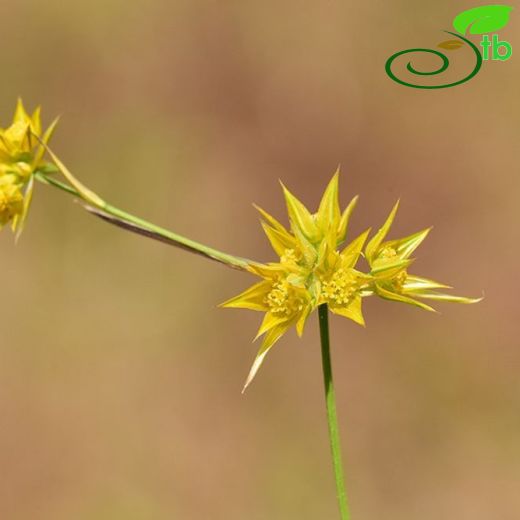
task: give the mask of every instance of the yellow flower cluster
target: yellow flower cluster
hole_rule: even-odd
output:
[[[81,199],[88,211],[113,224],[148,237],[160,240],[238,269],[244,269],[259,277],[260,281],[239,295],[225,302],[222,306],[249,309],[265,313],[256,337],[264,337],[243,389],[250,384],[270,349],[293,325],[298,335],[302,335],[308,316],[320,306],[325,306],[333,313],[350,319],[361,325],[365,324],[362,309],[363,298],[372,295],[417,306],[426,310],[435,310],[420,299],[467,303],[474,303],[481,300],[450,295],[438,291],[450,286],[408,273],[408,269],[414,260],[410,257],[431,230],[427,229],[401,239],[385,240],[399,207],[397,202],[383,225],[368,242],[370,228],[345,245],[349,221],[357,202],[357,197],[353,198],[344,211],[340,210],[338,195],[338,172],[333,176],[322,197],[316,213],[312,213],[282,184],[290,225],[288,229],[260,207],[262,228],[280,260],[264,264],[224,253],[149,223],[107,203],[78,180],[47,145],[57,124],[57,118],[43,134],[39,107],[29,116],[19,98],[11,126],[0,130],[0,229],[10,223],[17,236],[21,233],[29,209],[35,179],[58,188]],[[61,173],[67,183],[49,178],[50,173]],[[364,272],[358,269],[359,258],[364,256],[367,266]],[[52,162],[43,162],[47,152]]]
[[[19,98],[12,123],[7,129],[0,129],[0,229],[6,224],[11,223],[13,231],[21,231],[31,200],[33,185],[33,175],[41,165],[45,150],[42,143],[47,143],[51,136],[56,122],[51,125],[43,137],[42,132],[39,106],[30,117],[26,111],[21,100]]]
[[[290,231],[260,207],[263,228],[280,261],[266,264],[251,263],[247,269],[262,280],[241,294],[225,302],[223,306],[249,309],[264,312],[265,316],[256,337],[265,335],[244,387],[251,382],[269,350],[288,329],[295,326],[298,335],[302,335],[305,323],[310,313],[322,304],[326,304],[331,311],[363,325],[362,298],[374,294],[386,299],[412,304],[428,310],[434,309],[415,298],[467,303],[473,303],[480,300],[440,293],[436,290],[449,286],[407,273],[412,262],[411,255],[429,233],[427,229],[401,239],[384,241],[397,211],[397,202],[386,221],[364,248],[370,229],[364,232],[347,245],[341,246],[346,238],[348,223],[357,201],[356,196],[342,213],[338,201],[338,172],[336,172],[325,191],[317,212],[313,214],[283,186],[290,224]],[[365,256],[369,267],[367,274],[356,269],[360,256]]]

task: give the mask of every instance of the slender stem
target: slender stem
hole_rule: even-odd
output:
[[[99,199],[102,202],[96,208],[86,207],[91,212],[115,225],[137,232],[141,230],[146,232],[141,233],[150,238],[163,239],[164,242],[174,245],[205,256],[236,268],[243,269],[253,261],[225,253],[172,232],[126,212]],[[54,187],[71,195],[84,199],[82,195],[77,189],[54,178],[39,172],[34,175],[37,180],[43,183]],[[115,218],[109,219],[105,218],[107,215]],[[124,223],[133,225],[125,227]]]
[[[126,212],[107,203],[103,209],[110,215],[121,219],[148,230],[171,241],[184,248],[204,255],[231,266],[242,269],[246,267],[252,261],[239,257],[233,256],[202,244],[172,232]]]
[[[322,362],[324,381],[328,424],[329,434],[338,500],[341,518],[343,520],[349,520],[350,516],[345,489],[338,425],[336,407],[331,361],[328,316],[328,309],[326,304],[321,304],[318,309],[322,358]]]

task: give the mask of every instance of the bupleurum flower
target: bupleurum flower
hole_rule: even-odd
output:
[[[310,313],[323,303],[327,303],[331,311],[364,324],[361,308],[362,290],[369,290],[370,277],[354,269],[368,233],[364,233],[341,251],[336,248],[345,240],[349,219],[357,201],[356,196],[341,214],[338,199],[338,172],[330,182],[323,196],[317,213],[312,215],[301,202],[283,187],[291,228],[291,232],[261,208],[257,208],[263,217],[262,226],[273,248],[280,258],[279,262],[264,264],[251,264],[247,270],[264,279],[238,296],[227,301],[222,306],[244,308],[266,312],[257,336],[265,335],[263,341],[247,380],[245,387],[251,382],[269,350],[288,329],[295,326],[298,335],[302,335],[306,320]]]
[[[43,159],[45,149],[42,143],[48,143],[55,126],[56,120],[49,128],[42,137],[42,131],[39,106],[30,117],[23,106],[23,102],[19,98],[12,123],[7,129],[0,129],[0,229],[10,221],[13,230],[19,234],[22,228],[30,205],[34,183],[33,178],[34,173],[44,166]]]
[[[365,255],[371,271],[367,274],[355,269],[370,231],[364,232],[347,245],[338,250],[346,238],[349,220],[357,201],[356,196],[341,214],[338,198],[338,171],[326,187],[317,212],[313,214],[293,195],[282,185],[290,222],[290,231],[264,210],[257,207],[262,217],[261,224],[280,261],[264,264],[252,263],[246,268],[262,280],[239,295],[223,303],[224,307],[242,308],[264,312],[264,317],[255,339],[263,335],[263,340],[245,384],[244,390],[252,381],[270,349],[288,329],[294,326],[298,335],[302,335],[306,321],[311,312],[321,305],[326,303],[331,312],[343,316],[363,325],[362,298],[375,294],[384,298],[413,304],[432,311],[429,306],[417,301],[413,297],[429,298],[464,303],[473,303],[480,300],[446,295],[432,291],[446,286],[427,279],[409,275],[407,269],[411,262],[410,256],[426,236],[429,229],[400,240],[383,242],[397,210],[397,204],[383,226],[366,246]]]

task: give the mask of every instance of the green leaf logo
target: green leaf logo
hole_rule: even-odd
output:
[[[483,34],[498,31],[507,25],[512,7],[503,5],[490,5],[477,7],[463,12],[456,16],[453,22],[454,28],[461,34],[465,35],[468,30],[470,34]]]

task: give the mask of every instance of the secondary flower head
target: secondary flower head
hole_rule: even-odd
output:
[[[425,278],[409,274],[407,269],[413,262],[411,256],[430,232],[431,228],[426,229],[400,239],[385,241],[396,214],[399,204],[399,200],[394,206],[384,224],[366,246],[365,255],[371,269],[370,274],[373,279],[372,288],[375,294],[386,299],[405,303],[417,306],[426,310],[435,311],[432,307],[416,299],[420,298],[466,304],[479,302],[482,298],[477,299],[457,296],[450,294],[439,292],[438,289],[450,289],[450,286]]]
[[[430,310],[429,306],[415,301],[410,295],[468,303],[472,303],[478,300],[442,295],[431,290],[445,286],[426,279],[408,275],[407,268],[411,262],[410,255],[425,237],[427,230],[401,240],[383,242],[397,210],[397,205],[385,224],[368,244],[365,253],[370,266],[370,272],[366,274],[356,268],[370,230],[364,232],[348,244],[343,244],[346,238],[349,220],[357,201],[356,196],[341,213],[338,198],[338,171],[326,188],[316,213],[312,213],[282,184],[289,217],[290,228],[286,229],[281,223],[262,209],[257,207],[262,217],[262,227],[280,260],[266,264],[250,263],[247,268],[253,274],[261,278],[259,282],[237,296],[223,303],[224,307],[242,308],[264,312],[264,317],[255,339],[263,335],[263,340],[245,384],[244,389],[251,383],[269,351],[285,332],[294,326],[298,335],[302,335],[306,321],[311,312],[321,305],[326,304],[330,311],[364,325],[362,310],[362,298],[375,294],[385,298],[414,304]]]
[[[43,135],[39,106],[30,117],[24,107],[23,102],[19,99],[11,125],[5,129],[0,129],[0,228],[11,221],[13,230],[21,231],[31,201],[33,185],[33,173],[46,166],[43,162],[43,156],[45,152],[45,145],[49,140],[56,124],[56,120]]]

